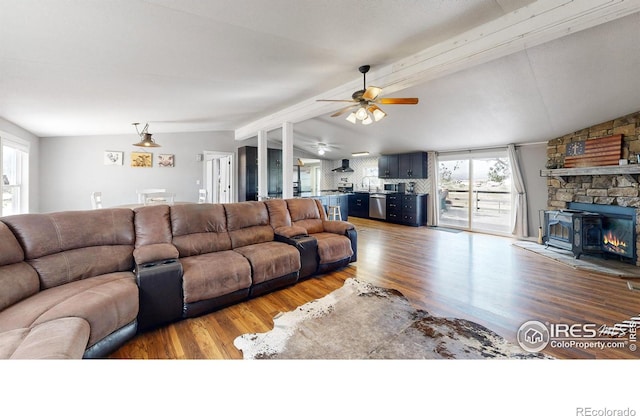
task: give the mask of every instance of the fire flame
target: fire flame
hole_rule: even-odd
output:
[[[621,240],[615,235],[610,231],[603,236],[603,241],[605,246],[612,251],[618,253],[622,253],[626,252],[627,245],[625,241]]]

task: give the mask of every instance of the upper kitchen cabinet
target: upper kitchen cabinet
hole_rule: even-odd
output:
[[[399,162],[398,155],[381,155],[378,159],[378,177],[387,179],[394,178],[398,178],[398,172]]]
[[[428,177],[427,164],[427,152],[412,152],[412,153],[388,155],[381,155],[378,160],[378,174],[379,178],[390,179],[425,179]]]
[[[425,179],[428,177],[427,164],[427,152],[413,152],[415,153],[400,154],[398,158],[398,179]]]

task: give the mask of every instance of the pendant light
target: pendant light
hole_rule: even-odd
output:
[[[162,147],[154,141],[151,133],[148,133],[148,126],[149,128],[148,122],[142,130],[143,131],[138,131],[138,127],[139,123],[133,123],[140,138],[139,142],[133,144],[134,146],[143,147]]]

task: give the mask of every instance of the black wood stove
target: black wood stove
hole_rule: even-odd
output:
[[[544,211],[544,235],[543,240],[546,246],[552,246],[572,251],[575,257],[579,258],[582,253],[600,254],[605,258],[613,258],[633,264],[637,264],[636,238],[636,208],[630,207],[594,204],[571,202],[568,209]]]
[[[552,210],[544,212],[545,233],[544,242],[546,246],[552,246],[572,251],[575,258],[579,258],[582,253],[594,254],[601,253],[603,237],[602,230],[602,222],[603,218],[600,214],[591,212],[569,209],[564,209],[560,210]]]

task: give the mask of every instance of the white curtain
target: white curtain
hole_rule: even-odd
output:
[[[430,178],[429,189],[429,194],[427,198],[427,225],[432,226],[438,226],[438,220],[439,207],[438,198],[438,177],[437,154],[433,150],[428,153],[428,177]]]
[[[528,231],[528,221],[527,202],[525,186],[521,170],[517,153],[514,144],[509,144],[507,148],[513,182],[513,186],[516,192],[515,197],[514,211],[513,221],[512,234],[518,238],[525,238],[529,236]]]

